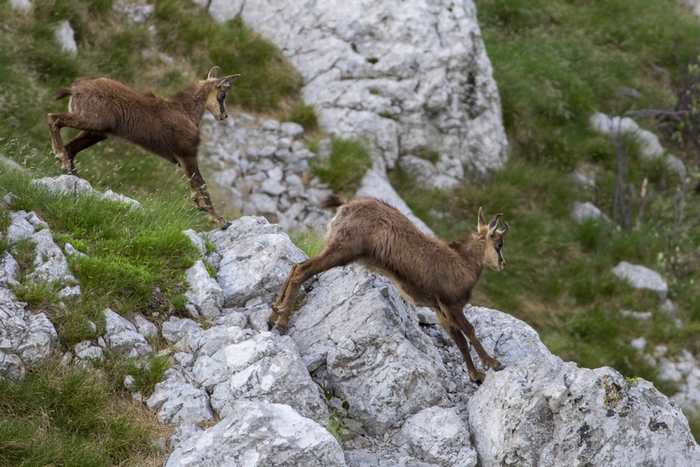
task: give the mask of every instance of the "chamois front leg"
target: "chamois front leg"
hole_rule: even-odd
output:
[[[226,221],[223,217],[217,214],[212,204],[208,191],[207,186],[199,170],[196,157],[177,157],[176,159],[183,169],[190,182],[191,192],[191,197],[200,211],[207,211],[209,220],[213,222],[222,230],[226,230],[232,223]]]
[[[467,319],[462,309],[458,310],[453,310],[453,314],[452,318],[474,347],[481,361],[483,366],[488,367],[497,372],[505,367],[497,359],[493,357],[485,350],[476,334],[475,328]]]
[[[504,367],[498,360],[490,356],[484,348],[476,335],[475,329],[465,317],[461,307],[447,307],[438,300],[439,308],[436,310],[440,323],[447,332],[462,354],[468,369],[470,380],[480,385],[486,377],[485,373],[477,370],[471,358],[469,343],[473,345],[484,367],[489,367],[496,371],[500,370]]]
[[[64,117],[71,115],[66,113],[48,113],[48,124],[51,137],[53,151],[57,160],[61,163],[62,171],[65,173],[72,173],[70,159],[62,140],[60,132],[61,128],[67,126],[64,122]]]

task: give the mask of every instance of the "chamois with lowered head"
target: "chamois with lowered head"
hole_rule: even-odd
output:
[[[223,230],[231,224],[217,214],[212,204],[206,184],[200,172],[197,159],[200,140],[199,124],[206,109],[218,120],[224,120],[228,116],[225,105],[225,99],[234,79],[240,76],[239,74],[217,78],[219,67],[213,67],[206,79],[190,85],[168,98],[158,96],[151,92],[141,93],[113,79],[102,77],[77,78],[71,88],[60,89],[55,96],[56,101],[71,95],[68,113],[48,113],[48,123],[55,157],[61,162],[63,173],[78,175],[73,162],[77,153],[109,137],[113,137],[133,143],[148,151],[182,167],[190,183],[192,197],[198,209],[207,212],[210,220]],[[64,126],[80,130],[78,134],[64,145],[59,132]]]
[[[440,323],[460,350],[466,363],[470,379],[478,384],[482,383],[486,375],[475,367],[470,356],[468,339],[474,347],[483,365],[499,371],[502,367],[500,362],[489,355],[480,342],[473,327],[466,318],[463,311],[480,276],[484,263],[496,270],[502,270],[505,264],[501,249],[509,226],[500,227],[502,214],[496,214],[487,225],[481,207],[478,212],[478,230],[457,241],[450,243],[425,234],[395,208],[375,198],[360,198],[346,202],[333,194],[319,204],[325,208],[338,208],[335,217],[328,223],[326,245],[320,254],[306,261],[294,265],[282,288],[268,321],[271,330],[276,325],[281,333],[286,330],[294,301],[301,286],[311,277],[334,267],[345,265],[355,261],[386,276],[417,306],[427,306],[435,311]]]

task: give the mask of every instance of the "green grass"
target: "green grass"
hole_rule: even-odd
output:
[[[697,55],[697,45],[700,35],[696,17],[680,8],[674,0],[613,0],[589,2],[575,2],[564,0],[477,0],[478,16],[489,56],[502,100],[504,119],[510,141],[517,153],[534,160],[548,159],[570,168],[589,157],[600,143],[586,123],[592,110],[619,115],[630,109],[672,108],[673,102],[668,75],[677,69],[673,54],[674,40],[680,36],[678,53],[685,62]],[[622,88],[633,88],[643,95],[638,100],[627,96]]]
[[[313,173],[330,186],[334,193],[352,196],[359,187],[361,181],[367,171],[371,166],[370,156],[363,142],[358,140],[333,139],[331,156],[327,161],[313,162],[311,168]],[[313,145],[310,149],[315,150]]]
[[[323,250],[324,244],[324,238],[316,233],[313,229],[310,228],[305,231],[291,234],[290,237],[291,241],[310,258],[315,256]]]
[[[94,317],[107,305],[119,313],[169,311],[169,298],[184,292],[185,288],[183,271],[198,259],[197,251],[182,231],[192,226],[197,210],[182,211],[177,209],[180,199],[154,197],[144,210],[131,210],[129,206],[92,197],[65,195],[54,196],[44,189],[33,186],[28,177],[4,173],[0,178],[1,193],[13,192],[17,197],[12,206],[13,210],[33,211],[50,225],[57,242],[62,246],[69,242],[88,256],[69,257],[70,269],[81,284],[84,296],[82,306]]]
[[[151,440],[153,427],[143,423],[142,408],[122,402],[118,394],[95,373],[73,370],[65,371],[56,363],[50,363],[41,371],[30,371],[21,382],[0,381],[0,466],[33,466],[42,467],[48,465],[71,467],[118,465],[156,465],[150,462],[158,454]]]

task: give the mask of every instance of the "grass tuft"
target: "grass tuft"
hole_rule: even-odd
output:
[[[367,171],[371,166],[371,158],[364,144],[360,140],[333,139],[332,151],[330,157],[327,161],[315,162],[312,165],[312,171],[324,182],[328,184],[335,194],[344,194],[350,196],[358,189],[361,181]]]

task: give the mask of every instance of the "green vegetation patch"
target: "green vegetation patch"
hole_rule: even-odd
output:
[[[44,188],[33,185],[28,177],[15,174],[0,174],[0,194],[11,192],[17,196],[12,205],[13,210],[35,211],[40,218],[48,222],[56,241],[62,246],[69,242],[87,256],[73,256],[68,259],[71,270],[81,286],[83,296],[79,304],[80,312],[88,319],[100,321],[100,313],[107,306],[122,314],[133,312],[147,313],[168,312],[175,308],[173,304],[185,290],[184,270],[193,265],[199,253],[182,231],[190,227],[196,210],[182,212],[176,208],[177,199],[155,199],[143,209],[133,209],[128,205],[87,196],[62,195],[54,196]],[[51,293],[42,293],[46,287],[36,287],[18,291],[34,306],[39,307],[42,302],[54,310],[59,329],[69,330],[74,337],[68,338],[66,344],[75,343],[75,339],[84,338],[79,316],[75,316],[76,309],[65,310],[48,303]],[[21,264],[28,262],[21,259],[31,256],[31,251],[22,256],[22,245],[27,242],[20,242],[16,247]],[[32,250],[28,244],[24,249]]]
[[[39,371],[29,371],[20,383],[0,379],[0,466],[30,466],[42,467],[48,465],[71,467],[125,465],[127,461],[141,460],[141,465],[147,465],[146,460],[155,455],[156,449],[151,440],[152,436],[151,427],[143,423],[138,406],[122,403],[117,395],[96,373],[74,370],[62,370],[59,364],[55,363]]]
[[[362,179],[367,171],[371,166],[371,158],[365,145],[361,140],[347,139],[334,139],[332,143],[332,152],[327,160],[313,162],[311,167],[314,174],[330,186],[334,193],[352,196],[359,187]]]

